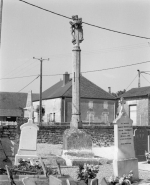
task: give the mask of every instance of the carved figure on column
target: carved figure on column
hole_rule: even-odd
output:
[[[74,15],[76,16],[72,16],[72,20],[74,21],[70,21],[71,27],[71,34],[73,38],[72,41],[73,44],[77,44],[78,43],[77,39],[79,39],[79,43],[80,43],[84,40],[83,37],[82,21],[82,18],[78,18],[78,15]]]

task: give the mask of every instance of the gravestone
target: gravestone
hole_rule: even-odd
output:
[[[148,133],[146,129],[144,128],[139,128],[135,130],[134,133],[134,142],[135,150],[135,154],[138,159],[138,161],[146,161],[145,152],[146,151],[148,151]]]
[[[19,146],[18,152],[15,157],[15,165],[17,165],[20,158],[25,159],[29,159],[38,158],[37,151],[37,131],[40,129],[34,124],[33,123],[32,117],[33,113],[33,109],[34,110],[32,105],[32,101],[30,102],[30,106],[28,101],[27,100],[27,105],[25,109],[28,110],[29,114],[29,118],[28,122],[22,125],[21,126],[20,128],[21,132]],[[32,98],[32,93],[31,96]],[[30,94],[29,95],[30,97]]]
[[[114,121],[114,154],[113,167],[114,175],[117,176],[122,176],[125,174],[129,174],[130,171],[133,171],[133,180],[137,180],[139,179],[138,168],[138,161],[136,157],[135,159],[134,141],[133,138],[133,129],[132,125],[133,121],[129,118],[125,111],[123,103],[124,103],[123,98],[121,101],[121,108],[120,112],[118,116]]]

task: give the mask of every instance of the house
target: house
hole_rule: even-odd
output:
[[[81,114],[81,118],[82,122],[86,122],[91,123],[89,122],[108,124],[112,123],[115,117],[115,106],[116,98],[93,83],[81,75],[80,80],[80,98]],[[43,121],[46,122],[69,122],[71,121],[72,109],[72,81],[68,73],[63,74],[63,80],[61,80],[57,83],[43,92],[42,95],[42,105],[45,109],[45,114],[43,117]],[[35,108],[39,105],[39,99],[33,101],[33,104]],[[38,116],[36,112],[35,115],[35,122],[38,121]]]
[[[124,106],[128,115],[133,121],[133,125],[143,126],[150,125],[150,86],[145,87],[133,88],[128,91],[122,95],[120,96],[124,98],[126,102],[125,106]]]
[[[26,107],[27,97],[27,93],[10,92],[0,92],[0,121],[16,121],[17,117],[23,117],[24,115],[24,108]],[[33,94],[33,100],[38,97],[38,94]]]

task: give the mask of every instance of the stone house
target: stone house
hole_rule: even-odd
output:
[[[17,118],[25,116],[24,115],[24,108],[26,107],[27,97],[27,93],[10,92],[0,92],[0,121],[16,121]],[[33,94],[33,100],[38,97],[38,94]]]
[[[85,77],[81,76],[80,81],[80,86],[81,118],[82,122],[95,123],[99,123],[103,124],[108,125],[113,122],[113,121],[115,117],[115,106],[116,98],[109,93],[99,87],[87,79]],[[68,122],[68,124],[71,120],[72,110],[72,79],[70,79],[69,73],[65,73],[63,76],[63,80],[61,80],[57,83],[43,92],[42,95],[42,105],[45,109],[45,114],[43,117],[43,121],[46,122],[59,122],[57,123]],[[33,101],[34,108],[39,105],[39,99]],[[35,118],[35,122],[38,122],[38,116],[36,112],[34,114]]]
[[[133,125],[144,126],[150,125],[150,86],[147,87],[133,88],[128,91],[122,95],[120,96],[124,98],[126,102],[125,106],[124,106],[128,115],[133,121]]]

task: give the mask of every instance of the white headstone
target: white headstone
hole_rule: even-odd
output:
[[[121,109],[119,115],[114,121],[114,156],[113,165],[114,175],[117,176],[122,176],[125,174],[129,174],[130,171],[133,171],[133,178],[134,180],[138,180],[139,179],[138,170],[138,161],[136,157],[135,159],[134,141],[133,138],[133,129],[132,125],[133,121],[129,118],[124,109],[124,102],[122,98],[121,103]]]
[[[28,98],[27,101],[27,105],[25,109],[28,110],[29,114],[29,118],[28,122],[24,124],[20,127],[21,131],[19,146],[18,152],[15,157],[15,165],[19,164],[18,163],[18,159],[21,158],[25,158],[23,159],[30,158],[38,158],[37,153],[37,132],[39,129],[34,123],[33,125],[32,117],[34,108],[33,110],[32,99],[33,98]],[[32,91],[29,95],[29,97],[32,97]]]

